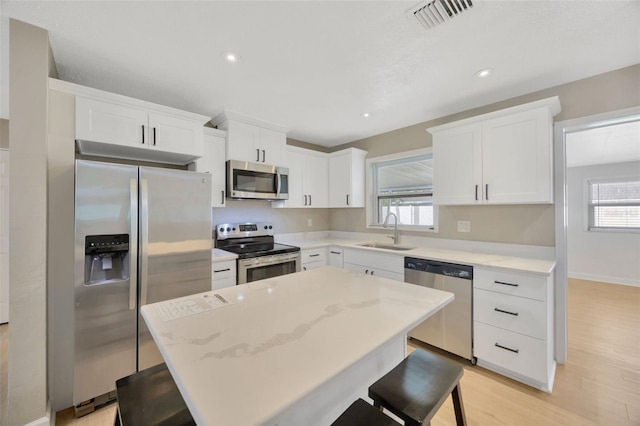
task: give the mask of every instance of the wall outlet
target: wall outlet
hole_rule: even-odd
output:
[[[311,218],[309,218],[307,222],[309,227],[313,226],[313,222]]]
[[[471,222],[469,221],[457,221],[457,231],[460,232],[471,232]]]

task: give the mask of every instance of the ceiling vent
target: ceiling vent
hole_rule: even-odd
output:
[[[430,29],[456,17],[472,9],[474,5],[479,0],[434,0],[426,2],[422,2],[410,9],[407,14],[414,17],[423,28]]]

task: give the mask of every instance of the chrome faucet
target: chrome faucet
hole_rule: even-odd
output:
[[[398,220],[397,216],[393,212],[389,211],[386,216],[382,226],[387,229],[389,218],[392,214],[393,215],[395,219],[394,231],[394,235],[392,236],[387,236],[387,237],[392,239],[393,240],[393,244],[397,244],[399,242],[398,229]]]

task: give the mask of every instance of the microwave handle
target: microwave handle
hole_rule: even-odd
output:
[[[280,169],[278,168],[276,168],[276,197],[277,199],[280,195],[281,187],[281,176]]]

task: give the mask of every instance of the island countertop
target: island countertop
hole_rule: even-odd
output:
[[[364,360],[372,360],[372,354],[394,341],[405,347],[404,335],[409,330],[451,301],[453,294],[331,267],[326,267],[144,306],[142,314],[192,415],[199,425],[224,425],[285,424],[294,419],[316,419],[322,407],[310,408],[311,393],[334,382]],[[196,314],[188,314],[176,319],[167,319],[166,310],[170,305],[195,303],[206,304],[201,300],[220,300],[215,294],[230,302]],[[365,383],[371,384],[378,377],[366,378]],[[345,408],[353,401],[341,401]]]

